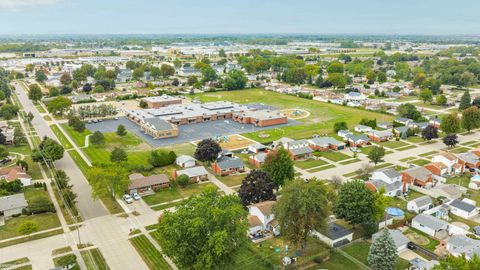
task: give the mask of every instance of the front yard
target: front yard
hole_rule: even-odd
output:
[[[29,216],[23,216],[12,218],[6,221],[4,226],[0,226],[0,240],[2,240],[18,236],[22,236],[17,230],[20,225],[21,224],[26,221],[32,221],[38,224],[39,230],[40,231],[46,230],[58,227],[60,226],[60,221],[55,213],[46,213],[42,214],[38,214]]]
[[[217,187],[211,183],[205,183],[203,184],[189,184],[186,188],[176,187],[171,187],[167,189],[160,190],[151,195],[143,196],[143,200],[149,205],[153,205],[168,202],[173,200],[182,199],[188,197],[192,195],[198,194],[210,187]]]
[[[330,160],[334,162],[339,162],[348,159],[352,158],[352,157],[339,151],[326,151],[322,152],[315,152],[314,155],[317,156],[323,157]]]
[[[310,159],[304,160],[296,160],[294,161],[294,165],[301,169],[309,169],[311,168],[320,166],[328,164],[324,160],[311,158]]]

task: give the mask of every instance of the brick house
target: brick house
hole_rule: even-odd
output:
[[[339,150],[341,150],[345,149],[345,143],[330,137],[318,137],[311,139],[307,140],[310,148],[316,151]]]
[[[162,174],[147,176],[146,177],[139,173],[134,173],[129,175],[130,182],[127,189],[129,194],[137,193],[140,194],[149,192],[169,187],[169,180],[167,175]]]
[[[402,174],[403,190],[405,192],[407,185],[415,185],[417,186],[424,187],[428,184],[432,184],[433,182],[433,173],[429,170],[423,167],[414,167],[405,170],[400,174]]]
[[[260,153],[250,156],[249,159],[250,164],[251,164],[257,168],[260,168],[263,164],[265,161],[265,159],[268,154],[267,152],[260,152]]]

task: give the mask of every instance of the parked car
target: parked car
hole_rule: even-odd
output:
[[[115,117],[114,120],[119,120],[119,118],[117,117]]]
[[[142,198],[137,194],[139,193],[133,193],[132,195],[133,199],[138,201],[139,200]]]
[[[133,203],[133,200],[131,196],[127,194],[126,193],[123,197],[123,199],[126,203],[131,204],[129,203]]]
[[[360,153],[361,152],[359,148],[358,150],[358,147],[350,147],[350,150],[353,152]]]

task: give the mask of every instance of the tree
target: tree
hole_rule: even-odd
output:
[[[464,110],[462,114],[461,123],[463,128],[465,129],[469,132],[472,130],[480,127],[480,113],[479,109],[475,106],[471,106],[471,107]]]
[[[218,156],[222,149],[218,143],[211,139],[205,139],[200,142],[199,142],[195,151],[194,156],[197,160],[205,162],[211,162],[215,160]]]
[[[226,57],[227,57],[225,50],[222,48],[221,48],[218,53],[219,53],[219,57],[225,58]]]
[[[42,141],[39,145],[38,149],[36,149],[32,155],[33,160],[37,162],[44,162],[43,158],[44,158],[48,161],[55,161],[60,159],[63,158],[64,152],[65,151],[62,145],[61,145],[56,141],[50,138],[44,137]]]
[[[378,238],[375,239],[372,244],[369,251],[367,260],[370,267],[374,270],[392,270],[396,269],[396,265],[398,258],[397,249],[395,243],[393,239],[390,235],[388,229],[384,229]]]
[[[455,145],[459,143],[458,138],[456,134],[447,134],[443,139],[444,144],[450,148],[455,146]]]
[[[106,90],[105,89],[102,85],[99,84],[95,86],[93,90],[94,93],[102,93]]]
[[[60,92],[58,88],[53,86],[49,87],[49,97],[55,97],[60,95]]]
[[[122,149],[117,147],[115,147],[112,151],[110,155],[110,161],[116,163],[126,162],[128,160],[128,156],[126,152]]]
[[[202,80],[205,82],[213,81],[217,79],[217,77],[218,77],[216,72],[211,66],[207,65],[206,67],[201,70],[202,76],[203,76]]]
[[[48,79],[46,75],[45,74],[44,70],[38,70],[37,72],[36,70],[35,77],[37,82],[42,83]]]
[[[376,146],[372,146],[370,151],[367,156],[370,160],[372,162],[376,165],[381,162],[383,162],[383,159],[385,155],[385,149],[382,147]]]
[[[368,84],[373,84],[375,82],[377,75],[374,70],[368,70],[366,74],[366,78],[368,82]]]
[[[17,115],[19,111],[19,107],[15,105],[11,104],[5,104],[0,107],[0,116],[4,118],[4,120],[9,120],[17,116]]]
[[[190,181],[190,179],[187,175],[183,174],[182,174],[177,177],[176,181],[181,187],[186,188],[184,187],[188,186],[188,185]]]
[[[436,104],[438,105],[445,106],[447,104],[447,100],[446,96],[442,94],[443,95],[440,95],[436,96]]]
[[[76,116],[70,116],[68,120],[68,125],[74,129],[76,131],[80,133],[82,133],[85,129],[85,123],[82,121]]]
[[[95,131],[89,138],[91,144],[96,146],[103,145],[105,142],[105,137],[102,132],[98,131]]]
[[[276,198],[274,191],[275,186],[272,179],[268,173],[262,170],[252,170],[246,177],[242,182],[240,189],[238,193],[241,203],[245,206],[260,202],[271,200],[275,200]]]
[[[343,88],[345,87],[347,83],[347,79],[344,74],[340,73],[329,73],[327,77],[327,81],[331,83],[334,87],[339,88]]]
[[[91,92],[92,90],[92,85],[89,83],[87,83],[83,85],[82,90],[83,91],[87,93],[87,94]]]
[[[228,72],[227,76],[224,81],[223,85],[225,89],[231,90],[244,89],[248,80],[243,71],[234,69]]]
[[[354,225],[368,223],[373,221],[375,212],[375,200],[373,194],[365,185],[363,181],[355,180],[354,181],[348,182],[342,185],[338,195],[338,199],[334,205],[333,212],[337,218],[341,218]]]
[[[283,237],[294,244],[300,244],[305,251],[307,238],[311,231],[322,231],[326,229],[327,225],[327,220],[330,214],[330,201],[328,189],[324,182],[312,179],[307,182],[298,179],[288,183],[282,191],[282,195],[275,206],[274,211],[275,218],[278,220]]]
[[[386,73],[382,71],[378,71],[377,74],[377,79],[379,83],[383,83],[387,81],[387,77]]]
[[[70,74],[71,73],[66,72],[65,73],[64,72],[60,78],[60,82],[64,85],[70,85],[68,84],[72,83],[72,78]]]
[[[480,97],[476,97],[472,102],[472,106],[476,106],[476,107],[480,108]]]
[[[23,144],[27,142],[27,140],[24,133],[22,131],[20,127],[15,127],[14,132],[14,144],[17,146]]]
[[[118,136],[122,136],[122,137],[126,135],[127,133],[124,125],[120,124],[121,125],[118,125],[116,133]]]
[[[173,66],[166,64],[162,64],[160,68],[160,73],[162,77],[166,77],[173,76],[175,73],[175,68]]]
[[[35,222],[30,220],[26,220],[21,223],[17,229],[17,232],[23,235],[28,235],[28,236],[33,233],[38,231],[39,229],[39,225]]]
[[[140,99],[139,106],[141,108],[147,108],[148,107],[148,103],[142,99],[141,101]]]
[[[187,82],[188,85],[193,85],[198,82],[198,80],[197,76],[193,75],[192,75],[188,77]]]
[[[399,116],[401,117],[405,117],[416,121],[417,120],[420,118],[421,118],[421,114],[413,104],[408,103],[404,103],[397,107],[397,111]]]
[[[435,138],[438,138],[438,130],[436,127],[429,125],[424,129],[422,131],[422,138],[425,140],[429,141]]]
[[[431,90],[427,89],[425,89],[420,92],[419,97],[424,103],[429,102],[431,103],[433,99],[433,95]]]
[[[330,73],[343,73],[344,71],[344,64],[338,61],[332,61],[327,67],[327,72]]]
[[[462,96],[460,102],[459,106],[459,110],[464,110],[470,107],[471,105],[471,98],[470,94],[468,90],[466,90]]]
[[[150,68],[150,76],[151,76],[155,79],[156,79],[161,76],[161,72],[159,67],[154,66]]]
[[[69,99],[65,97],[61,96],[57,96],[52,100],[47,103],[47,109],[52,113],[55,115],[61,115],[72,105],[72,101]]]
[[[67,269],[73,269],[73,268],[77,263],[77,259],[75,254],[69,254],[61,256],[57,260],[56,258],[56,262],[59,266],[64,267]]]
[[[478,265],[480,265],[480,256],[474,254],[471,259],[467,259],[464,255],[456,257],[451,255],[441,259],[439,264],[434,266],[431,270],[471,270],[478,269]]]
[[[413,81],[413,85],[416,86],[423,86],[424,83],[426,79],[426,74],[423,72],[419,72],[414,76]]]
[[[453,113],[443,116],[442,121],[440,127],[442,131],[448,134],[454,133],[458,133],[459,132],[461,127],[460,125],[461,123],[457,113],[453,111]]]
[[[39,101],[42,97],[42,93],[40,88],[37,84],[33,84],[29,86],[29,99],[30,99],[34,101]]]
[[[136,80],[137,80],[141,79],[144,75],[144,69],[140,67],[135,69],[134,69],[132,73],[132,77]]]
[[[161,167],[173,164],[175,161],[177,156],[176,156],[175,152],[166,150],[167,149],[157,149],[159,150],[155,150],[151,151],[150,156],[150,164],[154,167]]]
[[[2,159],[8,157],[9,153],[9,151],[5,146],[1,145],[0,146],[0,159]]]
[[[338,122],[334,123],[334,125],[333,129],[335,133],[336,133],[341,130],[348,130],[348,127],[346,122],[344,121],[340,121],[342,122]]]
[[[282,147],[282,148],[270,151],[266,156],[265,161],[263,165],[263,169],[271,176],[276,188],[277,189],[282,186],[288,181],[292,180],[295,174],[294,169],[293,161],[290,156],[287,150]]]
[[[165,253],[182,269],[208,270],[213,269],[228,269],[232,265],[237,254],[246,243],[247,219],[247,214],[236,195],[229,195],[223,196],[217,191],[212,188],[208,188],[199,195],[194,196],[182,201],[175,212],[166,211],[159,219],[158,236]]]
[[[109,165],[111,166],[97,167],[92,167],[89,172],[88,175],[89,182],[91,183],[93,192],[92,195],[94,198],[109,197],[114,199],[120,196],[124,193],[127,188],[130,181],[127,176],[127,171],[123,166]]]

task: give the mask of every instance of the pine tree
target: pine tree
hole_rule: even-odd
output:
[[[463,110],[469,108],[471,105],[471,99],[469,91],[465,91],[461,98],[459,106],[459,110]]]
[[[394,241],[390,235],[389,231],[385,228],[380,235],[372,244],[369,251],[368,258],[368,263],[370,267],[374,270],[392,270],[396,269],[396,265],[398,258],[397,250]]]

